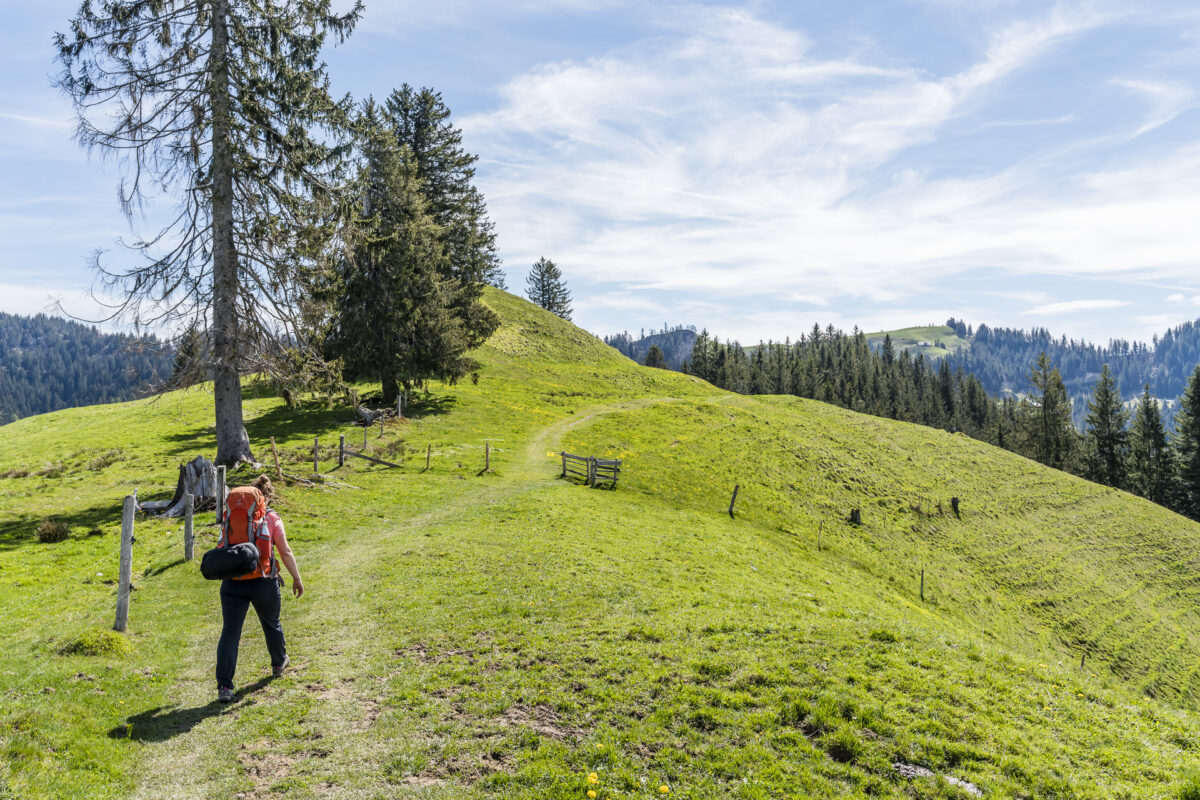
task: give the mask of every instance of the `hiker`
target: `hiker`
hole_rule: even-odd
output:
[[[289,664],[280,617],[282,579],[271,548],[278,552],[279,558],[292,576],[292,590],[297,599],[303,594],[304,588],[293,553],[288,544],[281,518],[269,505],[275,495],[269,478],[264,475],[256,479],[252,487],[239,487],[230,491],[226,503],[226,523],[222,527],[222,545],[236,518],[235,514],[241,510],[247,520],[261,519],[257,536],[250,539],[259,547],[260,557],[258,566],[250,575],[222,580],[220,591],[223,626],[217,649],[216,677],[218,686],[218,700],[223,703],[233,701],[233,684],[243,623],[249,605],[253,605],[262,626],[271,660],[273,677],[280,678]],[[260,519],[256,510],[265,512]]]

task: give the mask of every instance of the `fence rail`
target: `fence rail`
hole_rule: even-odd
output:
[[[618,480],[622,464],[622,460],[604,459],[573,454],[562,451],[560,455],[562,460],[562,469],[561,478],[577,478],[581,480],[588,486],[595,486],[602,481],[611,483],[615,487]]]

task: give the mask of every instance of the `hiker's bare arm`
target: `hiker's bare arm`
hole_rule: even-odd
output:
[[[295,558],[288,542],[281,522],[279,526],[279,530],[275,538],[275,545],[281,561],[292,577],[292,588],[296,597],[300,597],[304,591],[303,585]]]

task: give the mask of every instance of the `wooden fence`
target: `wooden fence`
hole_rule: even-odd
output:
[[[615,488],[619,477],[622,461],[611,459],[601,459],[593,457],[576,455],[562,451],[560,455],[562,459],[562,478],[577,478],[581,480],[588,486],[596,486],[600,482],[609,482]]]

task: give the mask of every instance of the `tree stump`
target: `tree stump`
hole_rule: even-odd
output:
[[[849,523],[856,525],[861,525],[861,512],[859,508],[854,508],[850,510],[849,519]]]
[[[184,517],[186,508],[186,496],[190,494],[194,499],[194,511],[211,510],[217,508],[217,469],[206,457],[198,456],[190,462],[180,465],[176,489],[171,500],[149,501],[140,503],[138,508],[145,513],[163,518]]]

